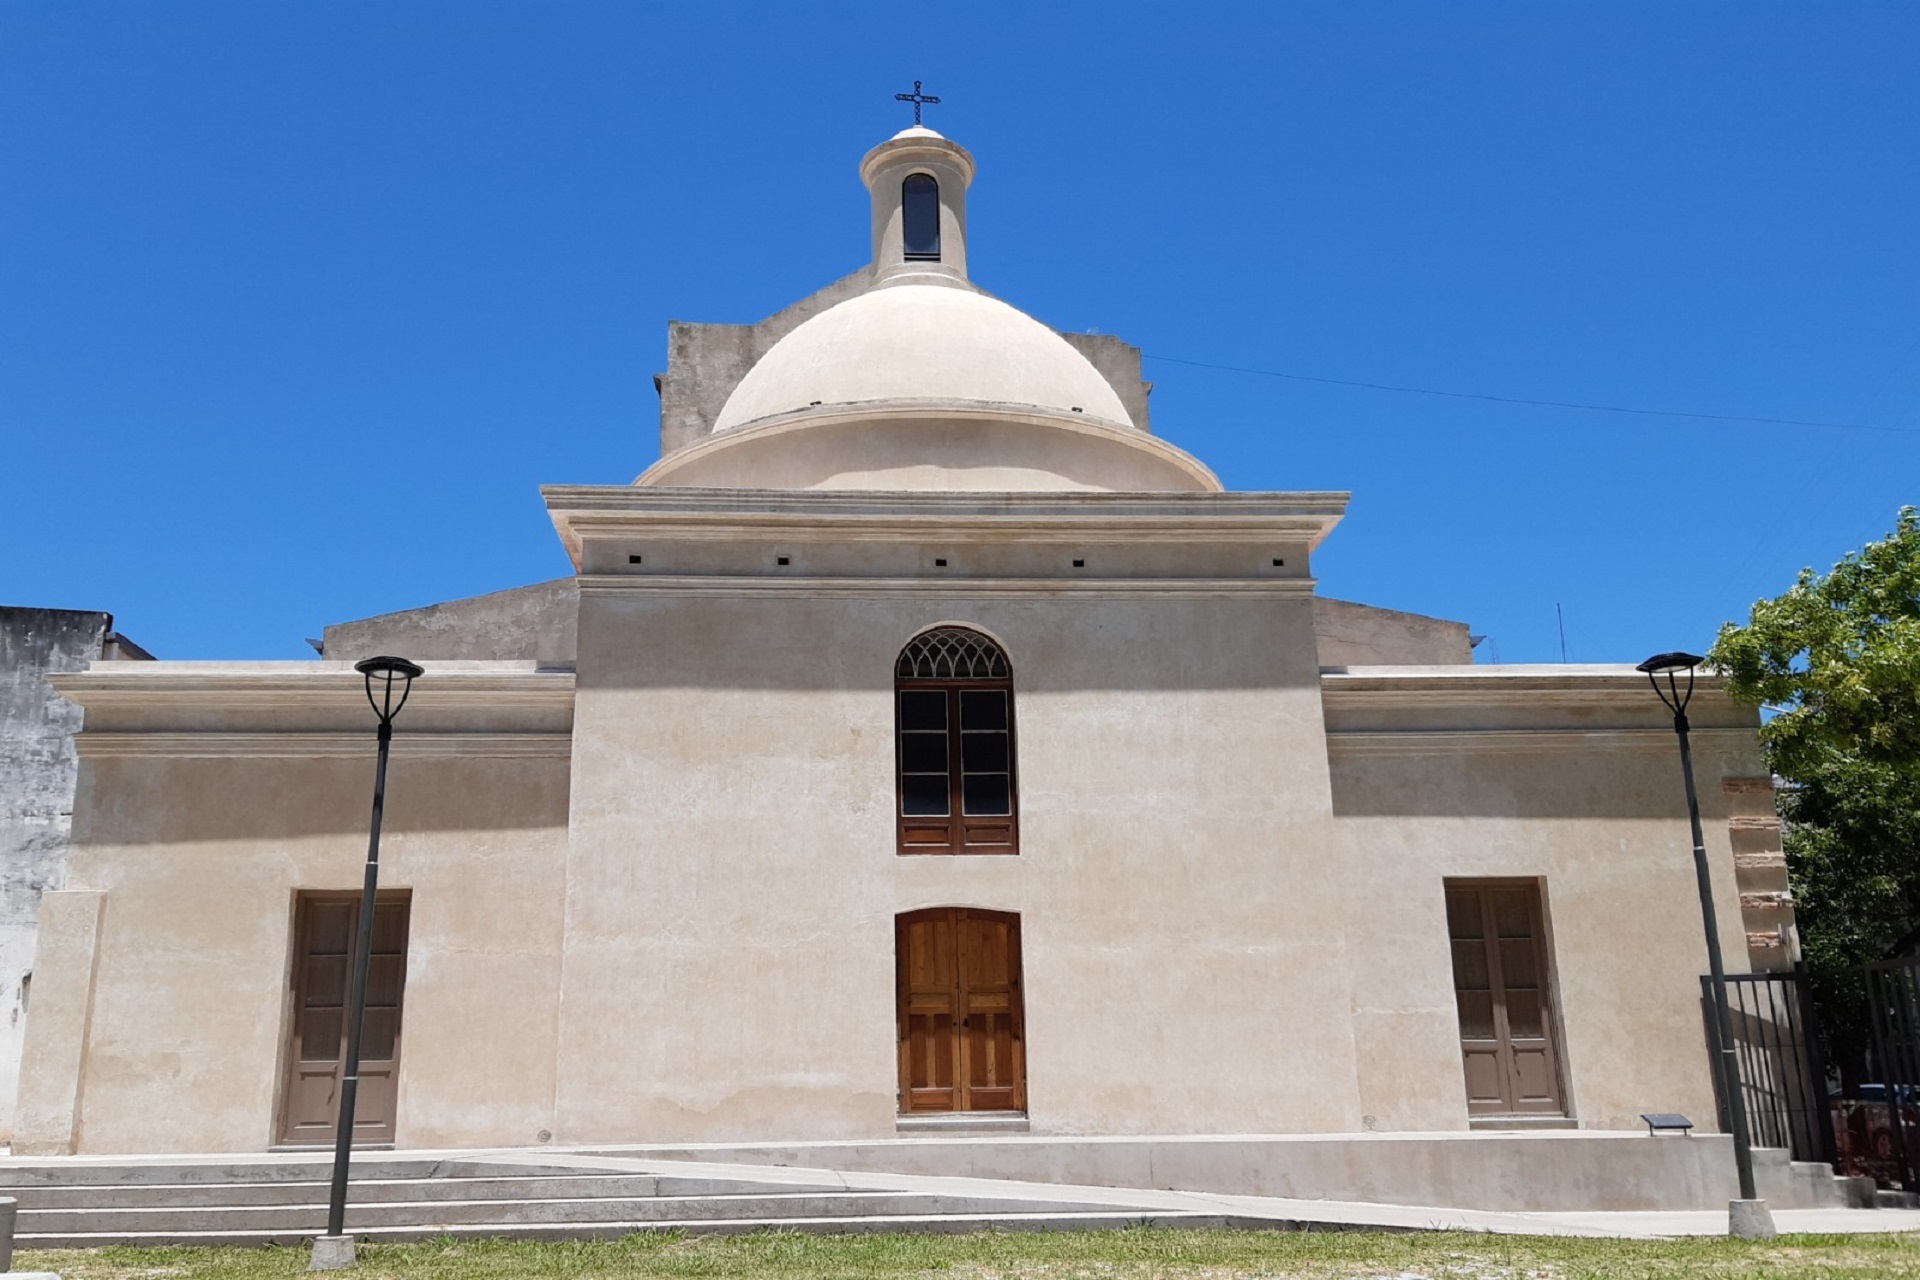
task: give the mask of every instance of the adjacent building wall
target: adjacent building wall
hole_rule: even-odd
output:
[[[81,710],[58,695],[46,679],[48,673],[84,670],[95,659],[146,658],[144,651],[113,632],[111,615],[93,611],[0,607],[0,1143],[11,1141],[22,1042],[34,963],[37,926],[43,892],[61,889],[65,879],[74,801],[76,765],[71,738],[81,725]]]

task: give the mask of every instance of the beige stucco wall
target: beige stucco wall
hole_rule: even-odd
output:
[[[1310,599],[994,599],[939,592],[860,600],[721,598],[635,592],[583,596],[558,1122],[559,1141],[725,1138],[776,1131],[823,1137],[892,1133],[896,1107],[893,917],[924,906],[962,903],[1022,914],[1030,1112],[1034,1129],[1053,1132],[1339,1128],[1357,1125],[1353,1047],[1344,1011],[1347,989],[1338,877],[1326,873],[1331,842]],[[903,858],[894,854],[892,666],[899,649],[919,629],[963,621],[999,637],[1015,663],[1022,841],[1019,857]],[[641,779],[654,803],[631,803]]]
[[[1632,1128],[1641,1111],[1681,1111],[1711,1130],[1715,1111],[1701,1016],[1699,976],[1708,966],[1677,755],[1669,720],[1641,679],[1626,669],[1590,668],[1469,668],[1445,674],[1373,668],[1356,673],[1372,704],[1328,679],[1332,799],[1341,850],[1357,909],[1347,919],[1364,1102],[1382,1129],[1425,1129],[1458,1124],[1464,1110],[1443,890],[1448,877],[1535,878],[1543,893],[1558,1018],[1560,1064],[1569,1112],[1588,1128]],[[1762,773],[1751,712],[1706,689],[1696,701],[1694,744],[1722,946],[1730,973],[1749,969],[1720,779]],[[1430,1062],[1450,1059],[1450,1071],[1407,1072],[1415,1044]],[[1424,688],[1394,695],[1395,682]]]
[[[212,665],[154,663],[137,678],[73,677],[72,696],[91,700],[82,756],[69,895],[95,902],[96,927],[58,931],[63,945],[42,957],[57,992],[88,994],[52,1002],[29,1019],[26,1060],[42,1097],[19,1136],[19,1153],[259,1150],[272,1143],[291,997],[293,903],[298,890],[357,890],[361,884],[373,769],[372,719],[353,673],[331,663]],[[571,677],[552,677],[559,697],[508,689],[486,710],[444,687],[430,694],[432,670],[399,722],[389,780],[380,884],[413,890],[398,1104],[400,1145],[437,1146],[480,1132],[530,1144],[551,1121],[568,778],[565,732]],[[515,700],[540,702],[537,714],[514,709]],[[458,686],[464,677],[442,671],[443,685]]]
[[[1697,994],[1704,959],[1670,725],[1628,668],[1322,667],[1308,555],[1338,513],[1340,495],[771,496],[628,489],[551,491],[556,518],[580,568],[577,673],[507,662],[431,663],[401,721],[383,852],[383,884],[414,891],[398,1124],[401,1145],[873,1139],[896,1132],[895,918],[937,904],[1018,912],[1022,918],[1029,1118],[1037,1133],[1461,1131],[1467,1123],[1441,886],[1447,877],[1536,877],[1544,887],[1568,1101],[1581,1126],[1621,1129],[1644,1109],[1713,1116]],[[370,715],[345,663],[159,665],[61,678],[88,711],[73,879],[50,930],[41,991],[68,994],[30,1026],[23,1151],[254,1150],[271,1142],[288,1001],[293,893],[358,885],[371,769]],[[893,660],[911,635],[942,622],[976,626],[999,639],[1013,660],[1022,837],[1019,857],[899,857],[894,851]],[[1757,774],[1751,714],[1706,688],[1694,708],[1701,786],[1729,964],[1745,968],[1723,778]]]
[[[74,879],[105,895],[75,1132],[81,1151],[258,1150],[272,1143],[290,993],[292,906],[296,890],[357,890],[364,862],[371,760],[124,760],[93,761],[82,771],[86,797],[112,796],[107,806],[84,805],[91,817],[76,852]],[[397,1137],[402,1145],[435,1146],[483,1133],[529,1144],[549,1124],[552,1089],[552,1023],[558,983],[566,760],[425,760],[400,757],[391,766],[382,887],[413,889]]]

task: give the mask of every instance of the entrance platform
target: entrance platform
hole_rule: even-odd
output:
[[[1719,1210],[1738,1194],[1731,1139],[1724,1135],[1650,1137],[1645,1131],[1540,1130],[1515,1132],[1371,1133],[1296,1135],[1181,1135],[1093,1137],[1027,1135],[917,1136],[875,1141],[594,1147],[593,1153],[630,1157],[945,1176],[1400,1205],[1444,1205],[1491,1212],[1554,1212]],[[1778,1208],[1841,1208],[1847,1203],[1847,1189],[1825,1164],[1792,1162],[1783,1149],[1755,1151],[1758,1193]]]
[[[1718,1160],[1731,1184],[1731,1154],[1724,1140],[1540,1133],[1536,1135],[1372,1135],[1331,1138],[903,1139],[878,1143],[562,1150],[547,1148],[356,1153],[346,1228],[361,1240],[414,1240],[440,1237],[603,1238],[656,1229],[701,1234],[777,1229],[830,1232],[1102,1229],[1137,1224],[1289,1230],[1455,1230],[1581,1236],[1724,1234],[1727,1219]],[[19,1199],[19,1248],[175,1243],[296,1244],[319,1233],[325,1220],[327,1161],[319,1153],[0,1159],[0,1194]],[[1779,1161],[1763,1186],[1783,1233],[1920,1230],[1920,1210],[1841,1208],[1839,1181]],[[1524,1182],[1529,1165],[1537,1172],[1526,1203],[1590,1198],[1573,1208],[1486,1207],[1497,1195]],[[1605,1205],[1659,1194],[1664,1187],[1696,1198],[1690,1202],[1609,1210]],[[1304,1196],[1275,1191],[1329,1170],[1349,1179]],[[1420,1171],[1454,1181],[1413,1200]],[[1393,1201],[1353,1193],[1365,1186],[1410,1197]],[[1411,1172],[1389,1177],[1396,1160]]]

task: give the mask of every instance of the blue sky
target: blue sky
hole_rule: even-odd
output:
[[[1147,352],[1155,431],[1200,456],[1234,489],[1351,489],[1350,512],[1314,563],[1324,594],[1466,620],[1504,663],[1559,659],[1558,603],[1574,661],[1620,661],[1709,642],[1718,623],[1890,527],[1920,485],[1920,4],[1506,3],[789,5],[590,3],[103,3],[8,0],[0,25],[0,603],[100,610],[164,658],[305,657],[324,624],[550,578],[569,570],[536,491],[540,483],[626,483],[658,455],[655,392],[668,319],[751,322],[862,264],[868,246],[858,157],[910,119],[891,96],[918,78],[945,100],[927,119],[976,154],[969,257],[975,282],[1056,327],[1116,333]],[[1861,430],[1612,414],[1383,391],[1195,367],[1175,360],[1485,395],[1861,425]]]

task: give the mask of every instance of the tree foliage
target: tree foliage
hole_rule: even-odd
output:
[[[1809,968],[1828,972],[1911,948],[1920,940],[1920,695],[1920,520],[1912,507],[1901,510],[1893,533],[1845,557],[1824,575],[1804,569],[1793,587],[1776,598],[1756,602],[1746,625],[1726,624],[1708,656],[1737,698],[1762,704],[1773,712],[1760,731],[1771,769],[1794,785],[1783,796],[1784,841]]]

